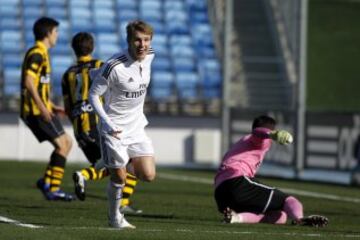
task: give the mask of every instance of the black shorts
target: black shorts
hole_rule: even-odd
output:
[[[244,212],[263,213],[269,211],[282,210],[285,200],[289,196],[279,190],[260,183],[253,178],[250,178],[241,176],[231,179],[225,181],[218,186],[215,191],[215,198],[219,211],[222,212],[228,207],[236,212]]]
[[[44,121],[42,117],[40,116],[29,116],[24,119],[23,120],[33,133],[35,135],[39,142],[42,142],[46,140],[51,142],[58,137],[64,134],[65,132],[61,123],[57,116],[53,116],[51,121],[49,122]]]
[[[76,136],[77,141],[79,145],[86,157],[89,162],[93,165],[100,159],[101,159],[101,152],[99,140],[99,135],[97,130],[96,129],[86,134],[80,134]]]

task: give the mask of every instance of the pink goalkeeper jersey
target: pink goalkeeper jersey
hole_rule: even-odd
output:
[[[271,130],[264,128],[256,128],[252,134],[247,135],[234,144],[230,150],[226,153],[222,161],[215,177],[215,188],[219,186],[223,182],[229,179],[241,176],[254,177],[263,160],[266,153],[271,147],[271,140],[268,135]]]

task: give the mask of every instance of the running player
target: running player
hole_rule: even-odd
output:
[[[55,46],[58,38],[58,22],[52,18],[42,17],[36,21],[33,27],[33,31],[36,42],[34,46],[29,49],[25,55],[24,61],[22,66],[21,87],[21,118],[37,138],[39,142],[48,141],[53,145],[55,149],[52,153],[43,178],[39,179],[36,186],[41,190],[47,200],[60,200],[69,201],[73,200],[73,196],[62,191],[60,187],[64,174],[66,160],[72,145],[72,141],[70,136],[66,134],[56,114],[65,112],[62,108],[52,103],[50,99],[50,89],[51,85],[50,78],[51,70],[49,58],[48,49]]]
[[[99,136],[97,128],[98,118],[88,100],[88,96],[92,81],[92,76],[103,64],[102,60],[93,59],[92,54],[94,47],[94,40],[91,34],[86,32],[80,32],[75,35],[72,40],[72,47],[77,59],[77,63],[72,66],[64,73],[62,81],[62,88],[64,104],[66,112],[73,126],[74,134],[79,146],[92,166],[77,171],[73,174],[73,178],[75,187],[75,192],[78,198],[83,201],[86,197],[85,186],[85,182],[89,180],[99,180],[109,175],[106,168],[95,169],[95,165],[101,158],[101,153],[99,141]],[[136,177],[128,173],[126,179],[124,190],[124,196],[121,203],[121,212],[137,214],[143,212],[131,206],[129,198],[134,193],[134,189],[137,183]]]
[[[272,118],[267,116],[260,116],[254,120],[252,127],[252,133],[240,139],[225,155],[221,163],[215,178],[215,198],[219,211],[224,214],[224,222],[229,223],[262,223],[285,224],[288,217],[297,225],[306,225],[320,227],[324,226],[329,222],[326,217],[315,215],[304,217],[303,212],[303,207],[300,201],[294,197],[282,192],[275,188],[260,183],[254,178],[263,160],[266,153],[270,148],[273,139],[281,145],[292,143],[292,138],[291,134],[284,130],[275,130],[276,121]]]
[[[154,152],[151,140],[148,137],[145,132],[145,127],[148,123],[143,110],[144,103],[147,90],[150,80],[151,63],[154,57],[154,53],[150,46],[153,34],[153,30],[151,26],[142,21],[132,21],[127,26],[127,37],[128,49],[125,50],[115,55],[104,64],[91,87],[90,94],[90,101],[100,118],[100,127],[102,158],[111,175],[107,190],[109,205],[109,226],[116,228],[135,228],[135,226],[129,224],[119,210],[119,202],[122,197],[127,172],[126,168],[130,157],[132,160],[127,170],[133,173],[138,178],[145,181],[152,181],[155,177],[155,169]],[[101,104],[100,96],[104,96],[104,105]]]

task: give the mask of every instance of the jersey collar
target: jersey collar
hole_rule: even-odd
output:
[[[131,63],[136,65],[137,66],[142,67],[143,63],[142,65],[142,62],[139,61],[132,58],[129,52],[129,49],[127,49],[126,54],[129,59],[131,62]]]
[[[86,55],[88,56],[83,56],[78,58],[78,62],[87,62],[91,60],[92,60],[92,56],[90,55]]]
[[[48,49],[45,44],[41,41],[36,41],[35,45],[44,50],[47,51]]]

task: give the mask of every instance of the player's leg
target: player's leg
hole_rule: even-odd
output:
[[[285,212],[281,211],[271,211],[264,214],[258,214],[249,212],[245,212],[237,213],[230,209],[231,208],[226,208],[224,211],[224,223],[248,223],[246,224],[261,223],[281,224],[285,224],[287,220],[287,216]]]
[[[127,153],[127,146],[121,144],[120,140],[113,137],[109,135],[104,135],[101,139],[101,149],[102,157],[105,166],[108,170],[110,174],[110,180],[107,188],[107,192],[109,207],[108,215],[109,219],[109,225],[112,227],[121,229],[124,228],[136,228],[127,222],[124,216],[120,211],[120,204],[122,196],[123,189],[125,185],[126,177],[126,166],[128,162],[129,157]]]
[[[279,191],[269,186],[260,183],[253,179],[246,177],[236,177],[238,178],[231,179],[224,182],[218,186],[215,192],[215,198],[219,207],[219,211],[223,212],[224,216],[224,222],[234,223],[232,222],[245,223],[259,223],[263,222],[270,223],[282,223],[286,222],[286,213],[281,212],[283,203],[286,197]]]
[[[29,122],[27,122],[28,125],[40,142],[47,140],[51,142],[55,148],[55,149],[51,155],[49,163],[45,171],[44,177],[38,180],[37,184],[38,188],[42,191],[45,197],[49,200],[64,200],[69,201],[73,199],[72,195],[65,193],[59,189],[60,187],[64,173],[64,170],[66,162],[66,158],[68,155],[72,145],[72,141],[69,135],[65,133],[61,124],[56,116],[52,118],[51,122],[45,122],[41,117],[37,117],[31,118]]]
[[[150,182],[154,180],[156,175],[155,163],[154,154],[154,149],[151,141],[143,131],[138,143],[130,144],[128,148],[128,152],[130,157],[131,157],[134,174],[137,178],[141,180]]]
[[[100,180],[109,175],[108,171],[105,167],[97,168],[96,169],[95,165],[101,158],[101,152],[99,144],[96,142],[90,142],[85,139],[80,139],[80,136],[77,140],[87,159],[92,165],[88,167],[82,169],[73,173],[73,179],[76,196],[77,196],[79,200],[84,201],[86,197],[86,181],[93,180]]]
[[[133,206],[132,207],[132,202],[130,200],[131,196],[134,194],[136,185],[137,185],[138,180],[137,179],[134,175],[128,172],[127,173],[125,184],[125,186],[123,190],[123,194],[121,202],[121,206],[120,210],[122,213],[129,214],[141,214],[142,212],[142,210],[138,209]],[[130,164],[129,162],[128,166],[130,165],[132,166],[131,162]],[[132,173],[134,172],[132,171],[131,171]]]
[[[138,157],[132,157],[132,163],[134,167],[134,172],[137,178],[143,181],[145,181],[150,182],[154,180],[156,175],[155,165],[155,161],[153,156],[142,156]]]
[[[292,223],[295,225],[302,225],[307,226],[322,227],[327,225],[329,220],[325,217],[320,215],[312,215],[304,217],[303,210],[303,206],[299,200],[292,196],[290,196],[286,198],[284,205],[283,210],[288,214],[289,218],[293,220]]]
[[[48,173],[47,176],[50,180],[50,188],[47,194],[47,198],[50,200],[64,200],[68,201],[73,199],[73,196],[67,193],[63,192],[60,188],[65,171],[66,159],[72,146],[72,142],[70,136],[66,134],[62,134],[62,135],[54,139],[52,142],[55,147],[55,149],[52,154],[50,158],[50,162],[46,171],[51,173],[50,178]],[[45,182],[49,182],[46,179]]]

